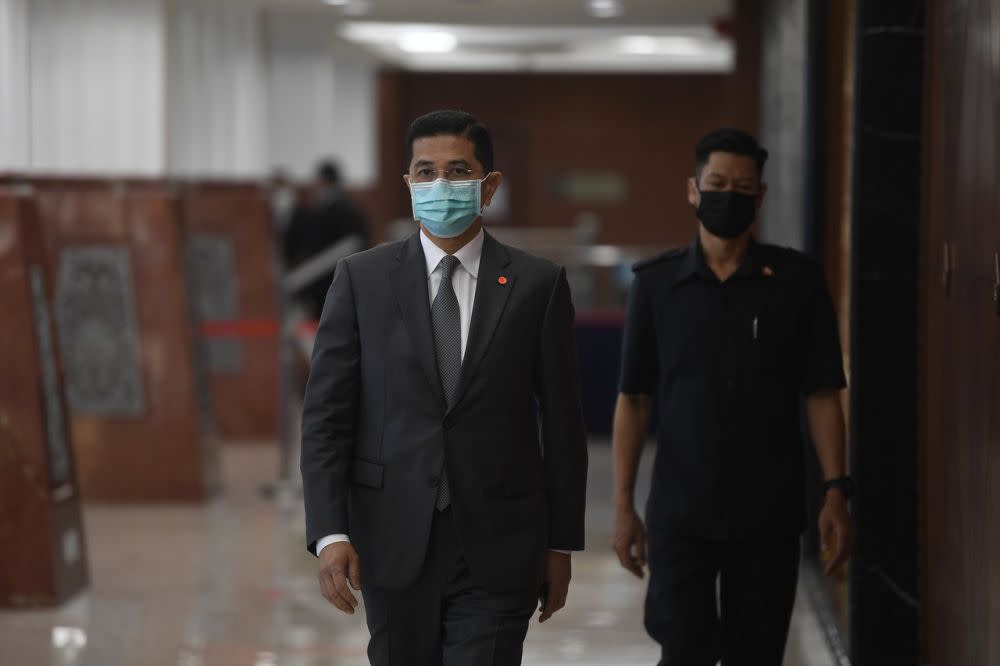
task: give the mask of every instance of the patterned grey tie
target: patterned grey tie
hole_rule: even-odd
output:
[[[431,315],[436,355],[441,383],[449,410],[454,405],[462,368],[461,333],[460,310],[452,282],[454,271],[460,263],[456,257],[447,254],[440,262],[442,272],[440,286],[431,307]],[[451,503],[450,492],[446,470],[442,470],[436,503],[437,510],[444,510]]]

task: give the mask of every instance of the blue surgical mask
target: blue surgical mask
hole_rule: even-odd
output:
[[[450,181],[442,178],[429,183],[410,183],[413,214],[414,219],[422,223],[429,233],[438,238],[451,238],[459,236],[467,230],[481,213],[481,180]]]

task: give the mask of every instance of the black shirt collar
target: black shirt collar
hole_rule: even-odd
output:
[[[687,249],[679,270],[674,281],[675,286],[695,277],[705,280],[718,282],[718,278],[709,267],[700,242],[700,238],[696,238]],[[748,245],[745,257],[737,270],[730,279],[735,278],[748,278],[761,276],[764,267],[761,247],[752,237]]]

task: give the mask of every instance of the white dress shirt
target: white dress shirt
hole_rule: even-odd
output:
[[[460,261],[460,268],[456,267],[452,277],[452,284],[459,304],[461,333],[461,352],[463,360],[466,351],[470,325],[475,299],[477,280],[485,232],[481,230],[476,236],[453,255]],[[440,286],[442,270],[439,263],[448,254],[432,242],[421,229],[420,238],[427,267],[429,303],[432,304]],[[316,550],[317,556],[328,544],[349,541],[347,534],[335,534],[322,538],[317,543]]]

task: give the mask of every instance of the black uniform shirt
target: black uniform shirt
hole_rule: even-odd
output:
[[[845,380],[835,314],[821,266],[797,251],[751,242],[743,263],[733,276],[721,283],[708,266],[698,240],[689,247],[667,253],[636,265],[625,325],[621,393],[658,395],[658,449],[646,518],[652,530],[659,526],[683,527],[705,537],[719,539],[739,538],[773,528],[801,529],[804,521],[804,485],[801,397],[823,389],[844,388]]]

